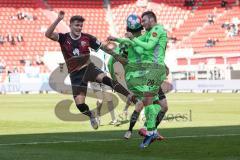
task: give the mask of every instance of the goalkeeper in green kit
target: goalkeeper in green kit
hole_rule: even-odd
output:
[[[142,100],[137,104],[140,105],[145,106],[146,123],[147,131],[146,136],[143,142],[140,147],[142,148],[146,147],[157,137],[156,128],[156,118],[160,110],[160,106],[157,104],[153,104],[153,100],[154,102],[158,101],[158,95],[157,95],[160,85],[166,77],[164,60],[167,41],[167,35],[163,27],[156,23],[156,17],[154,13],[149,11],[143,13],[142,18],[142,25],[146,30],[145,34],[136,38],[129,32],[127,34],[128,39],[115,39],[111,36],[110,40],[115,40],[122,43],[124,42],[129,44],[131,46],[129,50],[133,49],[133,59],[131,59],[131,55],[128,51],[128,63],[125,67],[126,73],[126,80],[129,88],[132,92],[137,93],[138,97]],[[116,58],[121,60],[118,56],[114,55]]]

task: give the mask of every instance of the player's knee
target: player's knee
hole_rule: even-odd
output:
[[[74,99],[76,104],[80,104],[85,103],[85,96],[86,98],[85,94],[80,94],[75,96],[74,95]]]
[[[163,112],[167,112],[168,110],[168,105],[166,104],[161,106],[161,111]]]
[[[105,73],[101,73],[96,77],[96,81],[101,82],[103,81],[103,78],[107,75]]]
[[[164,94],[168,93],[173,90],[173,85],[172,84],[168,82],[164,82],[161,87],[163,91]]]
[[[97,102],[98,104],[102,104],[103,102],[103,100],[102,99],[98,99]]]
[[[167,89],[167,93],[168,93],[173,90],[173,86],[170,82],[169,85]]]

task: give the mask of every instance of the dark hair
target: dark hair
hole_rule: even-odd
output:
[[[128,27],[126,28],[127,32],[135,33],[143,30],[143,26],[139,27],[141,28],[136,29],[132,29]]]
[[[76,16],[72,16],[70,20],[70,24],[74,22],[75,21],[77,21],[84,22],[85,20],[82,16],[78,15],[74,15]]]
[[[142,19],[144,16],[148,16],[148,18],[153,18],[156,23],[157,21],[157,19],[155,13],[151,11],[147,11],[143,13],[141,17]]]

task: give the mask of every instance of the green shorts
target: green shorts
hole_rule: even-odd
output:
[[[162,83],[166,78],[166,72],[165,65],[153,64],[147,63],[143,63],[141,64],[127,64],[125,67],[125,77],[128,88],[138,97],[145,97],[142,95],[146,92],[148,92],[154,95],[155,96],[157,96],[159,89],[159,88]]]

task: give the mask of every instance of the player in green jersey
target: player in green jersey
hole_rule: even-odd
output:
[[[117,46],[115,43],[110,43],[109,46],[110,44],[109,48],[113,49],[116,55],[114,59],[113,56],[110,57],[108,63],[109,72],[110,72],[112,78],[115,79],[119,78],[120,76],[120,79],[125,79],[125,67],[126,67],[128,63],[134,63],[139,62],[140,56],[136,54],[132,48],[130,48],[130,44],[127,42],[122,42],[120,40]],[[133,29],[127,26],[126,28],[127,32],[130,32],[136,37],[140,36],[143,28],[140,22],[139,25],[135,28]],[[126,120],[127,119],[128,111],[129,105],[130,107],[130,102],[127,101],[124,109],[122,114],[120,115],[121,117],[124,116]],[[121,66],[117,66],[120,64],[118,64],[114,66],[115,63],[119,61],[123,66],[124,70],[119,72],[119,71],[121,68]],[[129,17],[133,16],[140,20],[141,18],[136,15],[133,14],[129,16]],[[137,62],[136,60],[137,58]],[[117,68],[118,67],[120,68]],[[118,80],[119,82],[119,79]]]
[[[130,41],[129,43],[134,46],[138,46],[143,47],[145,51],[143,53],[141,58],[143,63],[150,63],[159,64],[161,69],[164,69],[160,66],[162,65],[163,67],[164,63],[165,52],[167,41],[167,36],[166,31],[163,29],[164,28],[156,23],[156,18],[155,13],[147,11],[149,12],[144,12],[142,16],[143,20],[142,23],[144,27],[146,30],[145,34],[141,36],[136,38],[130,33],[127,34],[128,38],[132,39],[133,45]],[[144,109],[149,110],[147,111],[152,110],[152,111],[151,115],[155,115],[153,117],[157,116],[156,115],[153,110],[155,109],[153,108],[157,106],[151,105],[149,107],[154,109],[150,109],[147,107]],[[142,146],[147,146],[146,140],[144,140]],[[150,138],[154,136],[146,136],[146,138],[145,139],[152,139]],[[152,129],[154,128],[149,127],[147,126],[148,130]],[[151,130],[148,135],[153,135]],[[131,79],[135,76],[131,75]],[[151,78],[155,77],[152,74]],[[149,80],[150,84],[153,82]],[[135,75],[136,77],[136,73],[135,71]],[[137,76],[139,76],[139,72]],[[149,124],[149,126],[153,125]],[[155,120],[154,118],[152,119]]]

